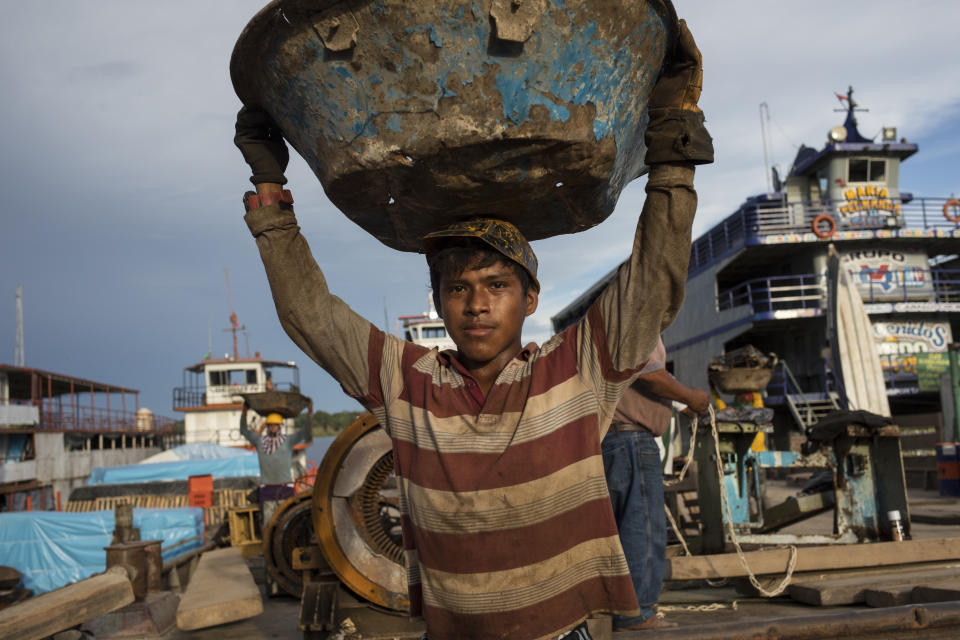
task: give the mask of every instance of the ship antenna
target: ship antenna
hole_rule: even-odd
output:
[[[232,332],[233,346],[233,356],[234,360],[238,360],[238,346],[237,331],[245,331],[246,327],[239,325],[237,314],[235,313],[232,302],[232,297],[228,269],[224,268],[230,315],[230,319],[231,327],[227,329],[222,330]]]
[[[846,118],[843,126],[847,129],[846,142],[859,143],[869,143],[873,140],[864,137],[859,132],[857,126],[856,112],[868,112],[869,109],[860,107],[853,97],[854,91],[851,84],[846,94],[835,93],[835,96],[843,107],[838,109],[834,109],[835,112],[846,112]]]

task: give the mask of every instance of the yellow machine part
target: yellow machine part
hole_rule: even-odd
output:
[[[385,608],[400,611],[409,610],[400,528],[399,491],[393,471],[392,443],[373,415],[364,414],[340,433],[329,448],[318,470],[312,497],[312,517],[316,539],[331,569],[344,585],[360,597]]]

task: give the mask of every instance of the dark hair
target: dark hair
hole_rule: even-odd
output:
[[[453,238],[441,249],[427,258],[435,305],[440,310],[439,288],[442,276],[455,277],[468,270],[486,268],[499,263],[509,266],[520,280],[524,296],[532,285],[532,280],[528,272],[518,264],[481,241],[470,238]]]

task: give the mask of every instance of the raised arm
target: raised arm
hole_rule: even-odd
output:
[[[703,114],[697,106],[702,82],[701,56],[685,23],[681,19],[675,49],[668,57],[648,104],[650,118],[645,138],[647,145],[646,163],[651,167],[646,188],[647,195],[637,226],[631,256],[590,309],[582,326],[585,331],[580,338],[581,347],[588,347],[586,357],[597,359],[604,382],[620,384],[639,372],[639,368],[656,346],[660,334],[674,319],[683,301],[691,243],[691,231],[697,200],[693,185],[694,165],[713,162],[712,141],[704,126]]]
[[[304,442],[312,442],[312,429],[309,414],[304,422],[304,426],[298,431],[291,435],[291,446]]]
[[[256,185],[257,194],[249,193],[243,198],[248,210],[244,218],[256,241],[266,272],[281,325],[297,346],[335,378],[347,393],[369,407],[380,402],[370,381],[371,361],[380,358],[375,346],[382,345],[384,334],[352,310],[341,300],[329,292],[325,279],[300,231],[293,210],[291,192],[282,190],[288,155],[282,136],[267,114],[258,109],[243,107],[238,114],[235,141],[252,171],[251,181]],[[374,358],[367,358],[372,344],[374,349]]]
[[[248,442],[256,448],[259,448],[261,441],[261,437],[249,429],[247,418],[249,407],[245,401],[241,414],[240,423],[240,433]]]

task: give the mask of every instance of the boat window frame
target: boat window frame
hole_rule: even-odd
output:
[[[882,183],[886,182],[887,176],[887,158],[880,158],[865,156],[847,158],[847,184],[859,184]],[[865,162],[866,166],[865,179],[861,180],[852,178],[852,169],[855,162]],[[875,176],[874,169],[876,165],[882,167],[879,177]]]

